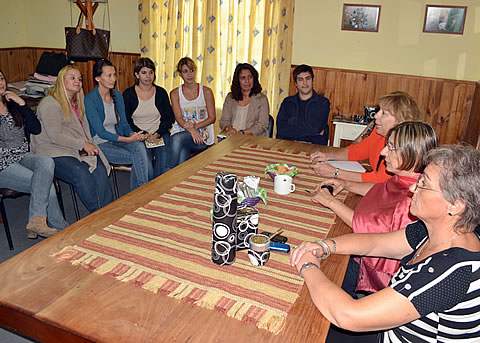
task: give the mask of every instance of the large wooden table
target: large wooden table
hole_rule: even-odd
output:
[[[111,204],[14,257],[0,265],[0,325],[16,330],[27,336],[47,342],[186,342],[324,342],[329,324],[314,306],[305,286],[289,315],[285,329],[276,336],[267,331],[206,309],[152,293],[137,287],[102,276],[65,262],[57,262],[52,255],[68,245],[74,245],[165,192],[200,169],[245,143],[257,143],[263,146],[310,152],[315,150],[332,148],[265,138],[237,135],[211,148],[144,186],[128,194]],[[329,278],[340,284],[346,268],[348,257],[335,255],[322,262],[322,268]],[[335,236],[351,231],[338,217],[328,236]],[[345,201],[351,206],[359,199],[350,194]]]

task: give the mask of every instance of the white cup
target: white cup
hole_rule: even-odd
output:
[[[291,177],[287,175],[276,175],[274,181],[274,189],[275,193],[283,195],[287,195],[295,191],[295,186],[292,182],[292,177]]]

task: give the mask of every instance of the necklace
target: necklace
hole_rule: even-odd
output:
[[[409,263],[410,265],[414,263],[415,261],[419,256],[429,241],[429,238],[427,238],[427,239],[414,256]],[[456,234],[447,240],[441,243],[435,245],[430,248],[433,249],[437,247],[447,243],[451,241],[459,236],[465,234],[463,233],[461,234]]]

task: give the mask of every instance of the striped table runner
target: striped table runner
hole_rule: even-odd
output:
[[[74,246],[66,247],[55,255],[60,259],[112,278],[138,286],[156,293],[162,294],[223,313],[228,316],[251,323],[277,334],[284,326],[287,314],[298,297],[303,281],[287,263],[288,254],[273,253],[265,266],[256,268],[250,264],[246,251],[238,251],[234,265],[221,267],[211,262],[211,223],[209,211],[212,206],[215,175],[218,171],[237,173],[240,182],[247,175],[263,176],[260,185],[267,190],[268,206],[261,202],[256,206],[260,214],[259,231],[275,231],[281,227],[290,244],[297,245],[302,241],[324,238],[335,219],[335,215],[329,210],[311,202],[310,196],[304,189],[313,190],[318,180],[309,167],[309,157],[304,153],[283,151],[248,145],[243,145],[194,174],[167,192]],[[262,175],[266,165],[271,163],[286,163],[296,166],[300,172],[293,178],[297,191],[287,196],[281,196],[273,192],[273,180]]]

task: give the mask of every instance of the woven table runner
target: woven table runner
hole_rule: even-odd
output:
[[[250,323],[276,334],[284,327],[287,315],[299,295],[303,282],[295,270],[288,263],[288,254],[272,252],[269,260],[265,266],[255,267],[250,264],[246,250],[237,252],[235,264],[228,266],[219,266],[211,262],[211,240],[212,226],[210,218],[210,209],[213,204],[213,197],[215,174],[220,171],[232,172],[238,175],[239,182],[247,175],[261,176],[260,186],[266,190],[268,195],[268,206],[260,202],[256,207],[259,211],[259,231],[275,231],[282,227],[290,245],[296,245],[303,241],[325,238],[336,216],[329,210],[311,202],[311,195],[303,190],[313,190],[319,179],[309,167],[309,157],[303,152],[289,152],[250,145],[244,145],[197,172],[167,192],[74,246],[66,247],[55,255],[58,259],[80,266],[96,273],[138,286],[156,293],[165,295],[219,312],[231,317]],[[287,196],[274,194],[272,179],[263,175],[266,165],[272,163],[286,163],[296,166],[299,172],[294,178],[296,191]],[[343,199],[346,193],[342,193],[338,198]]]

